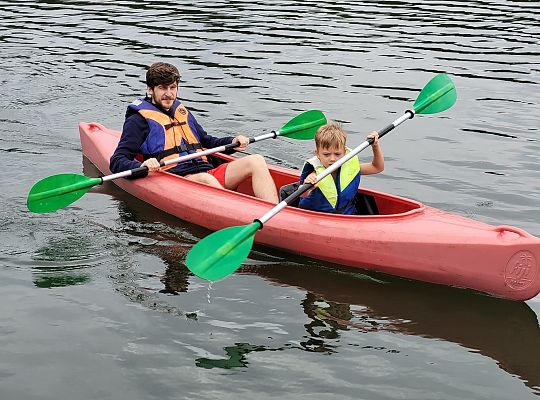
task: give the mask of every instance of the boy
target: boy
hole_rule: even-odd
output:
[[[371,163],[360,163],[358,157],[354,157],[345,163],[336,171],[322,179],[319,183],[316,182],[316,176],[345,155],[350,149],[346,148],[346,133],[338,123],[330,123],[319,128],[315,136],[316,150],[316,156],[306,161],[301,173],[300,184],[306,183],[317,183],[315,187],[306,193],[300,200],[299,207],[315,211],[352,215],[356,213],[355,198],[360,182],[360,175],[369,175],[381,172],[384,168],[384,158],[379,143],[378,132],[371,132],[367,138],[375,140],[372,145],[373,157]]]

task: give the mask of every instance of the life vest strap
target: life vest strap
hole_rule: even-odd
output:
[[[147,155],[147,158],[155,158],[159,161],[162,159],[171,155],[183,153],[188,153],[202,149],[202,145],[199,143],[194,144],[182,144],[176,147],[170,148],[155,154]]]
[[[186,125],[186,122],[182,121],[182,122],[175,120],[169,124],[165,124],[164,127],[167,130],[175,126],[179,126]]]

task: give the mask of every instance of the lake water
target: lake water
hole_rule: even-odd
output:
[[[0,399],[273,399],[533,399],[540,395],[540,297],[519,304],[465,291],[359,272],[257,246],[240,272],[210,285],[191,275],[184,266],[185,254],[208,232],[151,208],[109,184],[92,191],[71,206],[54,213],[39,215],[28,212],[25,199],[31,186],[43,177],[64,172],[98,174],[81,155],[77,123],[95,121],[120,130],[127,103],[144,94],[145,66],[160,60],[176,64],[183,74],[179,95],[209,132],[219,136],[241,132],[251,137],[276,129],[303,110],[319,109],[345,125],[352,148],[362,142],[369,131],[383,128],[409,108],[422,87],[437,72],[447,72],[456,84],[459,100],[453,108],[438,116],[417,116],[382,139],[387,166],[383,174],[362,179],[364,186],[417,199],[427,204],[493,224],[512,224],[540,237],[539,201],[540,187],[540,3],[532,1],[434,1],[399,2],[231,1],[174,3],[163,1],[92,0],[0,1],[0,159],[3,166],[0,195],[2,232],[0,238]],[[264,154],[268,161],[297,169],[313,149],[313,143],[281,139],[250,145],[249,152]]]

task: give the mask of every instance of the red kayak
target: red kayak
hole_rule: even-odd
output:
[[[373,270],[412,279],[456,287],[472,289],[499,297],[515,300],[527,300],[540,293],[540,276],[538,264],[540,257],[540,239],[518,228],[510,226],[494,226],[440,210],[406,198],[367,189],[359,189],[358,200],[365,215],[341,215],[321,213],[287,207],[264,225],[264,229],[257,231],[255,242],[310,257],[356,268]],[[118,179],[113,182],[134,196],[178,218],[215,231],[231,226],[248,224],[268,211],[275,205],[253,197],[250,181],[243,183],[236,192],[212,187],[165,172],[158,172],[137,180]],[[109,174],[109,159],[118,144],[120,132],[108,129],[97,123],[81,123],[79,128],[83,154],[105,175]],[[270,171],[278,188],[298,180],[300,172],[270,165]],[[234,157],[219,155],[230,162]]]

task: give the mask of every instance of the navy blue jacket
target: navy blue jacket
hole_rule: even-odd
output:
[[[134,158],[140,153],[140,147],[147,137],[149,129],[146,119],[138,113],[128,108],[120,140],[118,145],[110,160],[110,169],[112,173],[116,173],[136,168],[142,164]],[[209,135],[196,120],[194,116],[190,112],[188,116],[188,123],[191,130],[197,133],[201,141],[201,145],[205,148],[212,148],[217,147],[231,143],[234,138],[230,137],[219,138]],[[207,171],[213,168],[211,164],[203,162],[200,158],[180,163],[167,171],[183,176]],[[133,176],[133,178],[144,176],[147,174]]]

